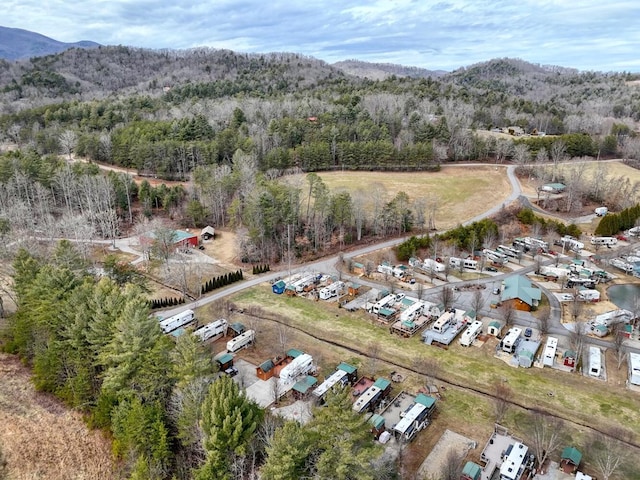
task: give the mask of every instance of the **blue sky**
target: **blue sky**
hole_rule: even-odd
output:
[[[500,57],[520,58],[529,62],[576,68],[582,70],[640,72],[640,1],[564,0],[477,0],[472,1],[384,0],[321,1],[315,0],[185,0],[181,1],[135,0],[4,0],[1,25],[35,31],[64,42],[92,40],[102,44],[177,49],[206,46],[244,52],[295,52],[316,57],[331,63],[347,59],[399,64],[451,71],[457,68]]]

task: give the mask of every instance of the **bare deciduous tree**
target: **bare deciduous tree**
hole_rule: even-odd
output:
[[[455,448],[450,448],[446,456],[439,478],[442,480],[459,480],[462,470],[466,452],[461,451]]]
[[[368,370],[373,377],[377,374],[378,368],[379,358],[380,360],[381,347],[380,343],[374,341],[370,342],[367,348],[368,360]]]
[[[540,412],[535,412],[530,415],[528,430],[532,448],[540,465],[541,473],[544,473],[544,465],[546,461],[553,453],[559,449],[564,440],[564,424],[560,419],[548,416]]]
[[[570,346],[576,354],[576,358],[578,362],[581,362],[583,352],[586,340],[586,328],[584,323],[580,322],[576,322],[572,331],[570,332],[569,337]]]
[[[537,318],[536,322],[541,335],[545,335],[548,333],[550,325],[550,308],[545,305],[538,310]]]
[[[620,369],[626,355],[625,342],[626,344],[626,332],[624,323],[618,323],[614,325],[612,334],[613,336],[613,345],[614,351],[616,355],[617,365],[618,369]]]
[[[510,328],[514,323],[516,315],[516,311],[514,307],[512,302],[505,302],[500,307],[500,312],[506,328]]]
[[[626,431],[617,428],[605,434],[597,433],[593,434],[587,448],[588,454],[591,461],[603,480],[609,480],[620,468],[629,454],[621,441],[624,441],[628,436]]]
[[[444,308],[446,310],[450,309],[453,305],[457,297],[452,287],[445,285],[439,290],[437,298]]]
[[[471,306],[478,316],[480,311],[486,303],[486,299],[481,290],[476,289],[473,294],[471,300]]]

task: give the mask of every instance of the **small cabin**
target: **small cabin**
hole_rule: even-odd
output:
[[[371,425],[371,432],[376,440],[382,434],[386,430],[386,426],[384,417],[378,414],[373,414],[369,420],[369,424]]]
[[[202,229],[201,234],[200,234],[203,240],[208,240],[215,237],[215,230],[214,228],[210,226],[206,226],[206,227]]]
[[[501,337],[504,325],[499,320],[492,320],[488,325],[487,334],[490,335],[497,337]]]
[[[278,294],[278,295],[284,293],[286,287],[286,283],[282,280],[280,280],[272,285],[272,289],[273,293]]]
[[[275,373],[275,363],[270,359],[265,361],[256,368],[256,375],[260,380],[266,381],[273,377]]]
[[[480,480],[481,478],[482,468],[478,465],[473,462],[469,461],[465,464],[460,477],[460,480]]]

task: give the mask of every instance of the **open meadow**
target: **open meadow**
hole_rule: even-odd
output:
[[[359,172],[346,171],[324,172],[318,174],[331,191],[347,191],[353,195],[361,193],[371,210],[375,200],[391,201],[398,192],[405,192],[411,201],[421,198],[437,198],[438,208],[435,218],[437,230],[448,229],[485,211],[490,206],[499,204],[507,198],[511,191],[505,167],[444,165],[440,172]],[[307,200],[305,196],[308,186],[304,175],[295,175],[288,178],[289,183],[299,186],[303,193],[303,205]]]

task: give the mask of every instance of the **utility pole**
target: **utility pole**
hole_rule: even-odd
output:
[[[291,249],[290,224],[287,224],[287,232],[288,250],[287,254],[288,260],[288,273],[289,279],[291,276]]]

